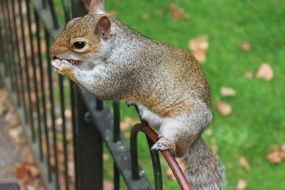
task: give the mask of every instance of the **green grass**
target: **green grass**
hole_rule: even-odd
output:
[[[204,135],[210,144],[216,139],[218,146],[218,154],[226,167],[227,184],[226,189],[235,189],[238,179],[245,179],[248,183],[248,189],[285,189],[285,162],[273,167],[266,159],[269,150],[272,145],[280,145],[285,143],[285,103],[284,99],[285,71],[285,26],[284,22],[285,14],[285,1],[277,0],[266,1],[248,0],[235,1],[231,0],[204,0],[196,1],[176,0],[177,4],[188,14],[188,19],[177,21],[171,18],[168,7],[172,1],[168,0],[160,1],[151,0],[145,1],[135,1],[131,0],[117,1],[107,0],[107,10],[117,10],[119,19],[136,30],[151,38],[173,44],[183,48],[187,49],[189,39],[205,34],[209,36],[209,49],[206,63],[202,66],[210,85],[212,95],[213,107],[215,118],[210,128],[214,133],[210,135]],[[250,72],[255,73],[259,65],[264,62],[270,63],[275,73],[274,79],[270,82],[254,79],[245,79],[244,72]],[[231,104],[234,112],[228,117],[221,117],[214,108],[214,103],[218,100],[223,100]],[[146,166],[150,166],[150,160],[145,140],[141,137],[140,151],[141,163]],[[220,86],[228,86],[236,90],[237,94],[234,98],[222,98],[219,93]],[[249,161],[251,168],[247,173],[238,165],[239,156],[244,156]],[[252,46],[252,50],[248,52],[241,52],[238,45],[244,41],[248,41]],[[176,183],[165,179],[166,189],[177,189]],[[145,172],[150,176],[152,171],[149,169]],[[134,114],[127,111],[125,115]],[[124,107],[123,112],[130,109]]]

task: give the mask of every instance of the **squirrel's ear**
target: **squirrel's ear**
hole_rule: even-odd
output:
[[[95,31],[102,39],[107,40],[109,38],[111,29],[111,23],[110,19],[106,16],[102,16],[104,17],[101,17],[97,23],[95,30]]]
[[[90,0],[89,9],[89,13],[94,14],[101,14],[105,13],[104,4],[104,0]]]

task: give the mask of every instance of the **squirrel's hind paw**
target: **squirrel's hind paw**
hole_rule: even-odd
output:
[[[175,145],[163,137],[161,138],[152,146],[151,150],[170,150],[172,152],[174,151]]]

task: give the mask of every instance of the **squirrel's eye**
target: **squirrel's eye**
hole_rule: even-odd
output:
[[[78,41],[74,43],[73,46],[74,49],[81,49],[85,47],[86,43],[87,42],[82,41]]]

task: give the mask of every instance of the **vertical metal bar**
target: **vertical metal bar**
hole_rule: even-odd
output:
[[[47,123],[46,101],[46,95],[44,81],[45,78],[43,70],[42,52],[41,41],[41,33],[39,20],[39,16],[37,12],[35,11],[36,30],[36,34],[38,53],[38,59],[40,74],[40,80],[42,96],[42,111],[44,127],[45,142],[46,152],[46,159],[48,175],[48,180],[51,181],[50,161],[50,150],[49,139]]]
[[[32,58],[31,63],[32,63],[33,77],[34,92],[36,97],[36,104],[35,102],[37,117],[38,132],[39,146],[39,152],[40,160],[43,161],[43,156],[42,141],[42,137],[41,118],[40,110],[39,93],[38,84],[37,69],[35,59],[34,45],[33,42],[33,35],[31,26],[32,24],[31,16],[32,12],[30,8],[30,1],[28,0],[26,0],[27,10],[28,26],[30,45],[30,49]],[[35,15],[35,10],[34,13]],[[34,18],[37,19],[39,18]]]
[[[78,118],[78,110],[77,106],[79,102],[78,101],[79,96],[78,91],[78,87],[71,81],[70,81],[71,101],[72,116],[73,140],[74,155],[75,169],[75,185],[76,189],[81,189],[80,187],[85,185],[83,185],[79,184],[82,183],[81,177],[79,172],[80,168],[81,167],[79,162],[81,160],[79,156],[80,152],[79,138],[77,129],[79,128],[77,120],[82,118]],[[71,12],[73,17],[78,16],[79,12],[78,10],[83,11],[84,11],[82,4],[81,5],[82,1],[76,0],[72,0],[71,3]]]
[[[114,123],[113,140],[115,142],[119,142],[117,141],[121,140],[120,121],[120,106],[119,102],[114,101],[113,104],[113,117]],[[120,188],[120,174],[117,166],[115,162],[114,162],[113,166],[114,176],[114,190],[119,190]]]
[[[22,104],[21,98],[20,94],[21,94],[20,86],[21,81],[19,77],[20,71],[19,64],[20,66],[20,58],[17,53],[18,49],[17,35],[16,34],[18,33],[14,33],[17,31],[15,16],[15,13],[13,8],[14,6],[14,1],[12,0],[10,0],[8,6],[9,4],[8,9],[10,17],[9,23],[10,23],[11,34],[12,44],[11,43],[13,58],[13,62],[10,64],[14,65],[15,79],[15,85],[17,102],[17,106],[21,106]]]
[[[7,8],[8,4],[8,0],[4,1],[3,10],[4,8],[5,25],[5,36],[6,42],[5,46],[6,45],[5,49],[7,49],[7,56],[6,63],[7,69],[6,76],[12,76],[11,73],[12,73],[11,64],[10,65],[11,59],[11,52],[10,48],[11,44],[10,37],[11,32],[9,30],[9,22],[8,15],[9,13]],[[14,87],[13,85],[11,90],[14,91]],[[10,77],[10,82],[13,78]]]
[[[18,64],[19,70],[20,80],[19,84],[20,84],[21,91],[20,95],[22,95],[21,97],[22,101],[21,101],[23,105],[24,114],[26,123],[27,121],[27,110],[25,93],[25,89],[24,85],[25,83],[23,74],[22,61],[19,48],[21,46],[17,45],[16,46],[16,52],[18,60]],[[14,25],[15,43],[18,44],[19,44],[18,34],[17,19],[15,9],[15,0],[12,0],[12,8]]]
[[[49,55],[47,53],[47,57],[46,57],[48,65],[48,80],[49,88],[48,86],[49,92],[50,110],[51,119],[52,137],[53,143],[53,147],[55,167],[55,177],[56,175],[55,182],[55,188],[58,190],[59,190],[59,177],[58,162],[58,158],[57,149],[58,151],[57,144],[56,134],[55,121],[55,111],[54,102],[53,85],[52,72]],[[47,30],[45,27],[45,34],[46,48],[48,49],[50,44],[49,35]]]
[[[3,22],[4,24],[3,19],[3,13],[4,12],[0,13],[0,62],[1,64],[5,64],[4,53],[5,55],[3,46],[4,45],[3,40]],[[3,5],[3,1],[0,2],[0,7],[4,6]]]
[[[59,27],[59,25],[55,10],[54,4],[53,0],[48,0],[48,3],[52,17],[53,25],[55,29],[58,29]]]
[[[113,103],[113,107],[114,123],[114,128],[113,137],[113,141],[116,142],[120,140],[121,140],[121,136],[119,135],[121,135],[120,126],[120,107],[119,102],[114,101]]]
[[[70,19],[70,11],[69,10],[71,9],[69,9],[67,0],[61,0],[62,2],[64,14],[65,22],[67,23]]]
[[[33,142],[36,140],[35,137],[35,133],[33,117],[32,115],[33,111],[31,96],[30,82],[29,78],[29,74],[28,62],[26,44],[25,36],[24,23],[24,17],[23,13],[22,0],[18,0],[19,12],[20,16],[21,34],[23,35],[21,35],[23,47],[24,60],[25,70],[26,83],[28,98],[28,113],[29,121],[31,128],[32,140]]]
[[[8,44],[7,39],[8,39],[7,34],[7,25],[6,16],[5,1],[2,1],[2,15],[3,19],[2,17],[3,27],[4,29],[2,34],[3,36],[2,41],[3,39],[3,50],[5,51],[4,56],[4,71],[5,77],[8,76],[9,69],[8,68],[8,53],[5,52],[9,51],[7,49]]]
[[[20,100],[19,95],[18,80],[18,76],[16,64],[16,61],[14,53],[14,49],[15,49],[14,45],[14,41],[11,22],[11,17],[10,6],[9,6],[11,1],[9,1],[8,0],[6,9],[7,7],[8,20],[9,36],[10,50],[9,48],[10,55],[12,59],[9,62],[10,65],[11,63],[11,71],[12,71],[10,76],[11,80],[11,86],[13,91],[15,91],[17,98],[17,105]]]
[[[79,190],[78,181],[77,182],[78,176],[78,169],[76,156],[78,151],[78,145],[77,138],[78,140],[77,134],[76,127],[77,129],[76,122],[75,104],[75,87],[74,89],[75,84],[70,80],[69,82],[70,88],[70,101],[71,105],[72,119],[72,127],[73,145],[73,149],[74,155],[73,153],[74,163],[75,183],[75,189]]]
[[[59,85],[60,99],[61,109],[62,129],[63,142],[63,146],[64,152],[63,150],[64,156],[64,169],[65,185],[65,189],[68,190],[69,188],[68,170],[68,164],[67,166],[68,161],[67,154],[67,146],[66,133],[66,129],[65,110],[65,106],[64,89],[64,82],[63,77],[62,75],[58,75],[59,79]]]
[[[87,13],[83,2],[82,0],[71,0],[72,10],[72,15],[73,17],[77,17],[85,15]]]
[[[77,154],[78,176],[78,183],[79,189],[88,190],[103,190],[103,144],[102,139],[97,129],[92,123],[91,116],[86,107],[83,101],[79,95],[79,90],[76,86],[75,103],[76,110],[77,134],[78,150]]]
[[[77,151],[76,155],[77,171],[77,185],[78,189],[90,190],[99,189],[97,190],[103,189],[103,144],[102,139],[97,129],[88,119],[87,109],[83,101],[79,95],[79,89],[76,85],[74,88],[75,92],[75,99],[74,103],[76,110],[75,118],[76,122],[76,128],[74,134],[76,133]],[[72,15],[75,17],[85,15],[86,11],[82,0],[71,0],[72,4]],[[103,105],[101,101],[97,101],[97,110],[103,110]],[[90,144],[93,144],[92,148],[91,149]],[[81,119],[86,118],[87,120]]]

